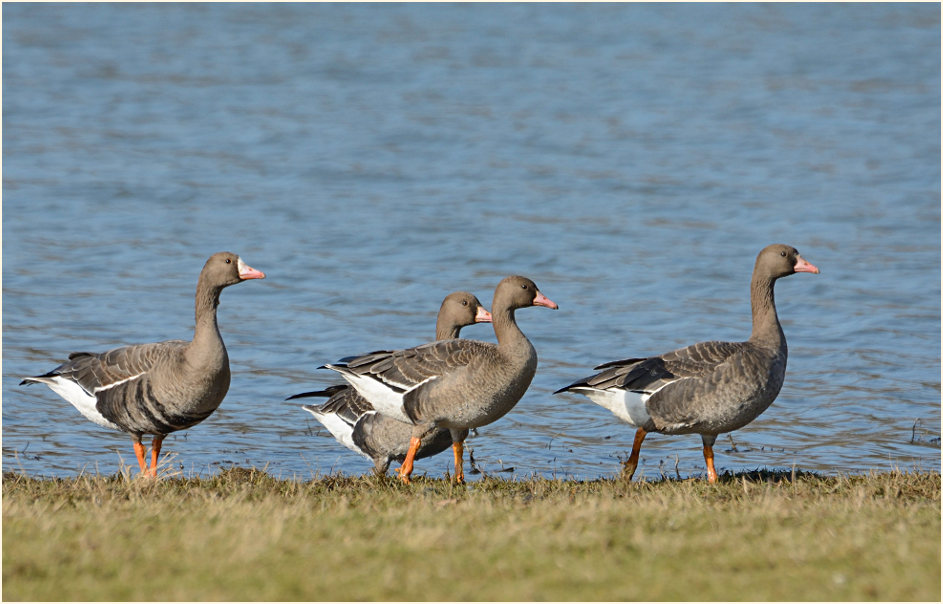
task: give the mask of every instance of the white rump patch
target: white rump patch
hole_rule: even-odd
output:
[[[403,405],[405,394],[414,390],[429,382],[435,380],[438,376],[434,375],[414,385],[402,385],[397,387],[408,389],[404,392],[399,392],[377,377],[361,375],[344,368],[329,364],[324,366],[338,372],[356,389],[359,394],[369,401],[380,414],[393,418],[411,425],[412,421],[405,412]]]
[[[651,419],[646,409],[645,404],[652,394],[627,391],[619,388],[601,389],[586,387],[577,387],[572,390],[586,396],[593,402],[609,410],[617,417],[635,427],[641,427]]]
[[[304,409],[312,414],[332,435],[337,441],[349,449],[353,451],[369,458],[369,456],[355,445],[352,436],[354,427],[348,423],[342,418],[335,413],[323,413],[305,405]]]
[[[79,410],[82,415],[91,421],[101,426],[120,431],[120,427],[106,419],[96,408],[97,397],[89,393],[73,380],[57,376],[42,381],[52,390]]]

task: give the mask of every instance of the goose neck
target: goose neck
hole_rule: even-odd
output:
[[[492,311],[493,326],[499,345],[509,346],[526,339],[516,322],[515,313],[515,308],[504,307]]]
[[[776,346],[781,345],[785,339],[778,317],[775,305],[774,294],[775,279],[767,277],[754,275],[751,284],[751,296],[752,326],[751,341],[760,342]]]
[[[221,288],[209,286],[201,281],[198,285],[195,302],[195,327],[193,340],[189,348],[193,352],[202,355],[215,353],[224,348],[217,322],[217,310]]]
[[[436,340],[456,339],[460,337],[460,327],[453,325],[441,325],[437,324],[436,331]]]

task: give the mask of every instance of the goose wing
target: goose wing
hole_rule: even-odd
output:
[[[182,339],[120,347],[103,353],[78,352],[70,354],[69,360],[46,374],[25,379],[24,383],[35,382],[47,384],[97,423],[101,417],[121,429],[134,433],[165,433],[187,427],[205,419],[206,413],[190,414],[173,412],[155,395],[156,369],[166,363],[174,363],[187,344]],[[100,418],[89,415],[93,408]]]
[[[418,422],[418,406],[437,381],[446,380],[469,365],[489,344],[472,340],[453,339],[438,341],[408,349],[376,352],[350,359],[344,363],[329,364],[324,367],[338,371],[381,413],[412,423]]]
[[[290,397],[286,400],[309,397],[328,397],[327,401],[318,406],[309,405],[304,407],[314,409],[323,414],[336,414],[353,425],[360,417],[369,412],[375,411],[374,407],[353,388],[347,384],[339,384],[330,386],[324,390],[297,394]]]

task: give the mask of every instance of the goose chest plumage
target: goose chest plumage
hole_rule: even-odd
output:
[[[717,435],[739,429],[752,421],[768,408],[778,394],[784,382],[787,357],[786,340],[777,316],[774,300],[774,285],[777,279],[799,272],[819,273],[819,269],[803,259],[794,247],[780,244],[766,246],[757,256],[751,283],[752,332],[748,340],[741,342],[703,342],[656,356],[615,361],[596,366],[603,371],[577,381],[557,391],[583,394],[637,429],[631,454],[624,466],[623,475],[630,479],[637,468],[641,445],[648,431],[669,434],[700,434],[710,483],[717,480],[712,447]]]
[[[372,353],[324,366],[340,373],[380,413],[413,425],[408,452],[399,471],[402,480],[409,483],[415,457],[424,436],[437,428],[447,428],[451,434],[456,468],[453,480],[463,482],[462,460],[464,436],[467,430],[489,424],[506,414],[521,398],[531,383],[537,368],[537,352],[516,324],[514,313],[516,309],[532,306],[541,306],[556,309],[557,305],[542,294],[529,278],[511,275],[502,280],[496,288],[491,309],[497,344],[464,339],[448,339],[408,349]]]
[[[195,327],[192,341],[174,340],[126,346],[101,353],[76,352],[69,355],[69,360],[47,373],[23,379],[22,384],[43,383],[73,405],[88,419],[101,426],[129,433],[132,437],[135,454],[142,472],[155,477],[162,442],[167,434],[193,426],[210,416],[220,405],[228,390],[230,382],[229,358],[218,329],[216,311],[222,289],[245,280],[265,278],[265,274],[245,264],[237,254],[221,252],[209,257],[200,274],[195,295]],[[150,463],[146,462],[146,450],[141,441],[144,435],[154,435]]]
[[[370,402],[348,384],[334,385],[322,391],[301,393],[288,398],[293,399],[317,396],[328,396],[328,400],[320,405],[303,405],[303,409],[307,410],[332,433],[336,440],[348,448],[373,460],[375,472],[382,475],[386,473],[391,462],[404,460],[408,451],[413,425],[378,413]],[[462,327],[481,322],[492,322],[491,313],[485,309],[474,295],[468,292],[453,292],[444,299],[438,313],[436,327],[436,340],[458,339]],[[414,459],[422,459],[442,452],[453,443],[449,430],[445,428],[436,428],[422,437]],[[462,438],[467,436],[466,430]]]

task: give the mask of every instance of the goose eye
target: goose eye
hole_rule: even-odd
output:
[[[231,264],[232,262],[233,261],[229,258],[226,258],[225,262],[228,264]]]
[[[782,257],[786,257],[787,254],[786,251],[781,251],[781,255]]]
[[[463,300],[462,303],[463,306],[468,306],[468,302],[467,300]]]

